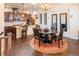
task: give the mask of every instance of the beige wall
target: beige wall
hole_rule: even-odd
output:
[[[0,32],[4,31],[4,6],[1,2],[0,5]]]
[[[79,12],[78,12],[78,22],[79,22]],[[78,23],[78,31],[79,31],[79,23]],[[79,10],[79,6],[78,6],[78,10]],[[79,5],[79,4],[78,4]]]
[[[0,3],[0,32],[4,32],[4,4]],[[1,55],[4,55],[4,48],[5,46],[4,45],[5,43],[3,38],[1,41]],[[4,34],[3,35],[4,37]]]

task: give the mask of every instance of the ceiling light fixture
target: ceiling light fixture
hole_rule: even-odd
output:
[[[47,3],[43,3],[41,6],[41,7],[44,11],[48,11],[51,7],[51,5]]]

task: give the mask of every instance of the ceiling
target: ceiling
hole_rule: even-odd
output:
[[[37,11],[42,10],[40,6],[43,4],[46,4],[44,3],[39,3],[35,4],[29,3],[5,3],[5,8],[19,8],[23,9],[27,11]],[[47,4],[51,4],[52,7],[53,3],[49,3]]]

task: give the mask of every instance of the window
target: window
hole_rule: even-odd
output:
[[[44,24],[47,24],[47,13],[44,13]]]
[[[42,24],[42,14],[40,14],[40,24]]]

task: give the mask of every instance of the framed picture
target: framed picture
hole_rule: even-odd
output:
[[[63,28],[64,28],[64,31],[67,31],[67,13],[60,13],[60,29]]]
[[[57,31],[57,14],[52,14],[51,17],[51,21],[52,27],[53,25],[56,29]]]

